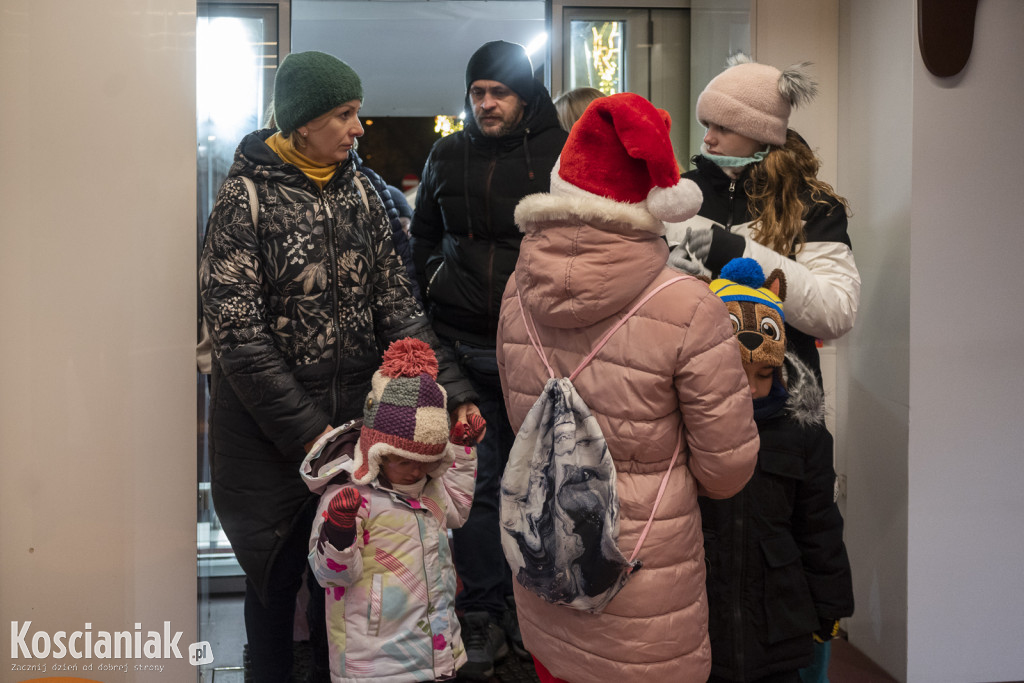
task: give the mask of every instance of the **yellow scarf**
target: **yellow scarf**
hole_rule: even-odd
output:
[[[268,146],[284,161],[297,167],[322,189],[330,180],[338,168],[338,164],[332,164],[328,166],[321,165],[311,160],[296,149],[289,139],[277,132],[265,141]]]

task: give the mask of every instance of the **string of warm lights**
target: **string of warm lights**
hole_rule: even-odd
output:
[[[444,137],[453,133],[463,130],[464,126],[464,120],[459,117],[443,115],[439,115],[435,117],[435,126],[434,131],[441,134]]]
[[[621,46],[621,36],[618,22],[605,22],[600,27],[592,26],[592,44],[591,51],[593,66],[598,78],[598,89],[609,95],[617,93],[619,61]]]

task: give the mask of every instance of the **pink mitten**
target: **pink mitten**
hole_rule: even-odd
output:
[[[477,414],[470,414],[467,418],[470,422],[458,422],[452,428],[450,435],[450,440],[457,445],[472,446],[476,444],[479,437],[486,427],[486,422],[483,417]]]
[[[331,500],[323,514],[325,519],[323,530],[327,538],[335,548],[340,550],[349,547],[355,539],[355,519],[363,497],[356,488],[349,486],[340,490]]]

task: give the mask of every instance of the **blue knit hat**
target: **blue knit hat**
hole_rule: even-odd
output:
[[[784,361],[786,343],[782,302],[786,297],[784,273],[779,269],[774,269],[766,279],[760,264],[752,258],[734,258],[721,269],[720,277],[709,284],[710,290],[726,303],[744,363],[766,362],[775,367],[781,367]]]
[[[275,77],[274,114],[276,124],[281,133],[287,135],[299,127],[346,102],[363,99],[363,89],[358,75],[346,64],[332,55],[316,51],[287,54],[279,66]]]
[[[784,321],[784,314],[782,301],[779,296],[765,287],[765,277],[762,268],[756,260],[748,258],[734,258],[721,269],[719,278],[710,283],[711,290],[724,301],[747,301],[768,306],[774,309]]]

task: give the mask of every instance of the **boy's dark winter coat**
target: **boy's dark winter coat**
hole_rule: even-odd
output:
[[[791,357],[786,359],[789,397],[783,410],[757,421],[761,443],[756,471],[746,487],[733,498],[722,500],[700,499],[705,544],[713,674],[732,681],[751,681],[774,672],[795,670],[811,664],[814,631],[818,631],[821,620],[851,616],[854,606],[849,562],[842,538],[843,520],[834,501],[833,441],[824,424],[823,395],[808,367]]]

